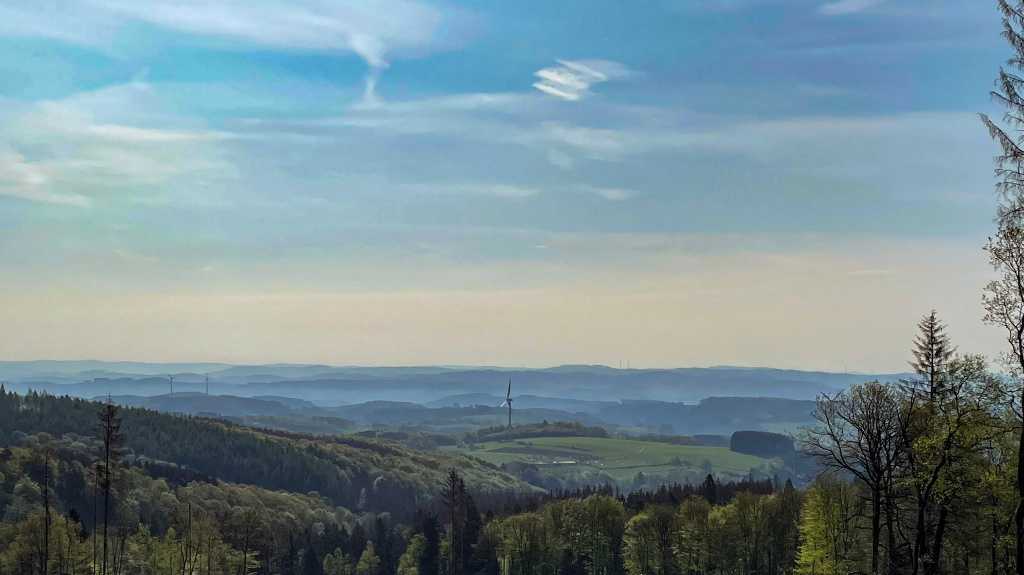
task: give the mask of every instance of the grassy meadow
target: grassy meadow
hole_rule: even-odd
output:
[[[746,476],[750,469],[770,465],[770,460],[754,456],[732,452],[726,447],[693,446],[675,445],[642,441],[588,437],[540,437],[534,438],[478,443],[471,447],[457,450],[496,465],[517,461],[534,464],[555,474],[576,474],[593,472],[606,474],[617,482],[630,481],[638,472],[647,475],[677,475],[689,473],[696,475],[713,473],[717,476]]]

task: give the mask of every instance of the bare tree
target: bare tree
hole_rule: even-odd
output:
[[[879,573],[883,507],[884,499],[892,490],[894,473],[905,456],[905,433],[906,419],[898,390],[875,381],[852,386],[831,396],[824,394],[817,399],[812,415],[819,423],[806,431],[801,440],[803,451],[817,460],[824,468],[850,474],[863,485],[867,492],[870,506],[871,538],[871,573]]]

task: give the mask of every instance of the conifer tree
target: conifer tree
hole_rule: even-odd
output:
[[[930,314],[926,316],[918,323],[919,333],[915,338],[912,353],[915,361],[910,362],[911,367],[923,378],[923,383],[926,388],[929,400],[933,402],[941,395],[943,386],[942,382],[944,366],[955,353],[955,349],[950,343],[949,337],[945,332],[946,326],[938,319],[936,311],[932,310]]]
[[[98,428],[102,442],[100,458],[97,462],[97,483],[103,494],[103,531],[102,554],[102,574],[107,575],[108,549],[108,532],[110,520],[111,494],[122,452],[121,447],[124,441],[124,434],[120,432],[122,422],[118,414],[118,409],[108,396],[107,401],[98,414],[99,423]]]

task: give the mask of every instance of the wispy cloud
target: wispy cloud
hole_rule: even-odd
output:
[[[397,191],[417,193],[442,194],[482,195],[513,200],[520,200],[535,196],[540,193],[539,189],[532,187],[501,183],[479,181],[475,182],[460,181],[458,182],[423,184],[406,184],[395,186]]]
[[[158,257],[146,255],[129,248],[117,248],[112,252],[116,258],[123,263],[130,265],[139,265],[153,263],[160,261]]]
[[[890,275],[898,273],[898,270],[892,269],[863,269],[865,270],[860,270],[848,272],[846,275],[851,276],[879,276]]]
[[[202,128],[184,129],[179,118],[144,103],[149,92],[146,86],[134,83],[77,95],[61,100],[47,100],[28,105],[19,104],[14,111],[0,117],[0,133],[6,141],[7,150],[0,153],[0,193],[48,202],[87,205],[100,197],[111,199],[120,192],[129,190],[132,201],[155,195],[167,184],[198,186],[199,180],[233,178],[233,170],[219,144],[228,134]]]
[[[534,73],[540,79],[531,86],[543,92],[567,101],[577,101],[589,93],[589,88],[595,84],[609,81],[625,79],[631,76],[632,72],[621,63],[605,60],[581,60],[577,61],[563,60],[557,60],[559,66],[547,67]]]
[[[37,163],[26,161],[24,157],[16,152],[0,150],[0,194],[34,201],[79,206],[87,206],[91,203],[88,198],[77,194],[63,194],[50,191],[50,184],[53,178],[47,166]]]
[[[599,187],[587,185],[581,185],[575,188],[584,193],[592,194],[609,201],[624,201],[632,198],[636,196],[637,192],[627,189]]]
[[[839,0],[839,1],[827,3],[819,7],[819,13],[832,16],[840,16],[852,14],[864,11],[878,5],[882,4],[885,0]]]
[[[426,47],[437,42],[434,32],[445,16],[439,9],[418,0],[349,0],[342,2],[319,0],[83,0],[73,3],[13,0],[0,7],[0,32],[12,35],[48,36],[79,43],[103,44],[111,41],[119,29],[129,22],[145,22],[170,30],[235,39],[256,45],[308,49],[342,49],[358,53],[372,67],[385,67],[389,52],[397,49]]]
[[[345,50],[359,55],[370,68],[365,80],[364,104],[373,105],[377,100],[375,89],[380,74],[396,51],[412,49],[421,52],[458,42],[450,36],[441,37],[436,33],[442,22],[450,23],[453,30],[469,13],[453,7],[440,8],[419,0],[266,0],[78,0],[72,3],[30,0],[11,0],[0,5],[0,35],[47,37],[79,44],[99,46],[113,42],[120,30],[130,23],[140,22],[179,32],[232,40],[257,46],[311,50]]]

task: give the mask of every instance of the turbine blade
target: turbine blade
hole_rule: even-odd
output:
[[[505,407],[508,403],[507,399],[506,401],[502,403],[499,407]]]
[[[508,386],[507,395],[507,397],[511,397],[511,378],[510,378]]]

